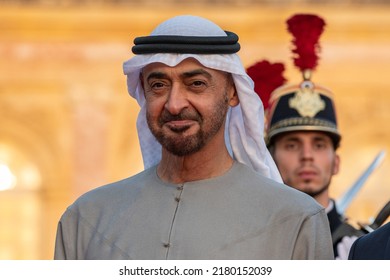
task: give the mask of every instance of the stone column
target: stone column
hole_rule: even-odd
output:
[[[107,183],[107,156],[108,132],[109,120],[108,116],[109,112],[109,87],[96,84],[89,86],[81,86],[73,87],[70,92],[71,104],[71,116],[73,136],[73,188],[74,196],[76,197],[92,189]]]

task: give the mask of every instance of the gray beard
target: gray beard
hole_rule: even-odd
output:
[[[180,136],[188,129],[185,127],[175,131],[176,135],[173,137],[168,137],[160,130],[153,128],[150,118],[147,113],[147,121],[149,128],[156,139],[165,149],[174,155],[179,156],[183,156],[190,155],[199,151],[213,138],[222,127],[224,125],[227,112],[229,108],[227,94],[226,92],[223,98],[223,102],[219,103],[210,121],[211,125],[209,129],[205,131],[203,126],[204,120],[198,112],[191,112],[183,111],[176,115],[172,115],[166,110],[163,111],[158,121],[158,126],[162,127],[164,123],[173,120],[183,120],[188,119],[197,121],[199,124],[201,129],[194,135],[183,137]]]

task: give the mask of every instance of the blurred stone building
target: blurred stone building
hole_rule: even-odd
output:
[[[390,6],[386,0],[313,1],[229,0],[189,1],[169,0],[162,3],[150,0],[139,1],[131,0],[55,0],[0,0],[0,259],[52,259],[56,225],[64,209],[79,195],[95,187],[135,174],[143,168],[135,127],[138,105],[127,95],[126,80],[122,72],[122,63],[133,55],[130,51],[134,37],[148,34],[162,20],[178,14],[193,14],[206,17],[239,34],[242,48],[239,53],[245,66],[262,59],[285,62],[287,79],[297,82],[300,75],[292,65],[289,48],[291,38],[286,30],[285,20],[294,13],[309,12],[320,14],[327,22],[326,30],[320,40],[322,48],[318,69],[314,74],[314,80],[332,89],[335,95],[340,127],[343,137],[341,148],[341,173],[333,180],[332,191],[335,198],[339,197],[361,174],[379,151],[390,150],[390,95],[386,92],[390,87]],[[390,178],[386,174],[390,169],[390,159],[385,158],[384,162],[370,177],[346,213],[355,222],[367,222],[390,198]]]

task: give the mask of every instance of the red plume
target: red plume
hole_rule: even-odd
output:
[[[308,14],[297,14],[287,19],[288,30],[294,37],[293,41],[292,41],[295,46],[293,50],[294,55],[293,57],[295,66],[297,66],[302,72],[305,70],[315,70],[317,65],[318,57],[317,52],[321,49],[318,42],[323,30],[325,25],[325,21],[320,17],[316,15]]]
[[[268,108],[270,96],[273,90],[282,85],[283,85],[286,80],[283,75],[283,71],[285,70],[283,63],[271,63],[266,60],[262,60],[247,68],[246,70],[247,74],[251,77],[254,82],[254,87],[255,91],[261,99],[265,110]]]

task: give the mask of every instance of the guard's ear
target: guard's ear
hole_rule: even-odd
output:
[[[332,173],[332,175],[334,175],[338,174],[340,166],[340,156],[337,154],[336,154],[334,159],[334,163]]]

